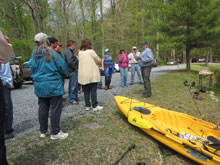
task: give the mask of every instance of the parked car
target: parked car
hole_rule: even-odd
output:
[[[24,62],[22,66],[23,72],[23,79],[26,81],[32,81],[31,74],[32,76],[32,71],[28,64],[28,62]]]
[[[14,59],[10,61],[10,64],[12,72],[13,82],[13,86],[17,89],[21,88],[23,84],[23,73],[21,63],[21,57],[15,57]]]
[[[192,63],[197,63],[198,60],[196,58],[192,58],[191,62],[192,60]]]
[[[114,67],[115,71],[116,72],[120,72],[119,67],[119,65],[115,63]]]
[[[205,62],[206,61],[205,57],[200,57],[202,58],[199,58],[198,62],[200,63],[201,62]]]
[[[170,61],[169,62],[168,60],[167,65],[176,65],[178,63],[176,61],[172,60]]]

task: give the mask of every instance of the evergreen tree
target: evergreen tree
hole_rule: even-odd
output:
[[[176,41],[185,45],[186,55],[187,70],[190,70],[190,52],[193,48],[208,47],[219,38],[220,32],[218,26],[219,26],[220,6],[220,0],[204,0],[200,1],[196,0],[168,0],[163,4],[163,8],[161,11],[161,15],[163,15],[163,18],[159,24],[160,30],[169,36]]]

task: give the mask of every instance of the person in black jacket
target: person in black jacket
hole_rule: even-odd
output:
[[[74,105],[78,105],[79,104],[78,91],[78,59],[74,53],[74,51],[76,46],[76,42],[72,40],[68,40],[67,43],[67,48],[64,53],[65,60],[67,64],[69,79],[69,102]]]

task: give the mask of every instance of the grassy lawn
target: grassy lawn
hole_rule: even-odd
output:
[[[51,141],[49,137],[42,139],[39,138],[39,132],[35,132],[12,142],[8,147],[7,145],[8,157],[11,164],[31,165],[52,164],[74,164],[78,165],[85,164],[93,165],[97,164],[111,164],[118,159],[121,154],[133,143],[135,143],[137,147],[130,152],[119,163],[124,165],[135,164],[138,162],[144,162],[147,164],[155,165],[160,164],[185,164],[195,164],[195,163],[184,157],[178,154],[173,154],[168,156],[162,152],[158,147],[158,142],[137,128],[129,124],[125,118],[117,109],[114,102],[109,102],[103,111],[96,113],[83,111],[78,114],[68,118],[61,124],[65,131],[69,133],[69,138],[62,141]],[[202,65],[195,65],[192,72],[178,71],[168,74],[152,80],[152,90],[153,96],[150,98],[142,98],[143,87],[142,85],[136,86],[133,90],[123,94],[125,96],[138,99],[164,108],[177,111],[182,112],[201,118],[188,91],[187,87],[183,86],[183,82],[182,75],[189,82],[196,81],[196,87],[189,90],[192,92],[198,90],[198,71],[204,69]],[[195,100],[195,101],[205,120],[218,124],[220,120],[220,103],[212,99],[209,92],[200,94],[205,98],[202,100]],[[216,96],[220,100],[220,96]]]

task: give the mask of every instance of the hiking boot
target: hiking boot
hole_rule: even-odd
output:
[[[103,109],[103,107],[98,105],[96,108],[93,108],[93,111],[99,111]]]
[[[67,138],[68,137],[68,133],[63,133],[60,129],[60,132],[59,133],[55,135],[51,135],[51,140],[62,140]]]

